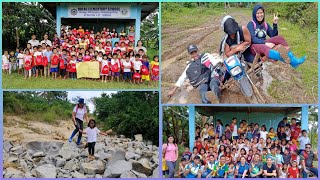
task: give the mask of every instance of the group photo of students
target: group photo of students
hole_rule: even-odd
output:
[[[249,123],[245,120],[240,120],[235,117],[229,120],[224,120],[225,124],[218,118],[214,124],[207,121],[200,126],[196,126],[195,131],[195,140],[192,146],[177,144],[174,136],[170,135],[164,140],[162,148],[162,165],[163,177],[174,178],[172,177],[187,178],[297,178],[318,177],[318,170],[316,166],[318,159],[318,155],[316,151],[317,147],[312,147],[311,142],[306,129],[301,129],[301,123],[297,119],[284,117],[276,127],[271,127],[267,129],[267,125],[256,123]]]
[[[157,82],[159,79],[159,59],[157,55],[153,56],[151,60],[147,55],[147,50],[143,45],[142,41],[138,40],[136,45],[134,45],[135,41],[134,36],[134,29],[132,25],[128,30],[122,29],[119,34],[116,30],[105,27],[101,31],[95,32],[92,30],[82,28],[82,26],[67,29],[63,26],[60,37],[56,34],[50,40],[48,34],[45,34],[42,41],[37,40],[36,35],[32,35],[31,39],[26,43],[26,47],[22,48],[17,48],[16,51],[5,51],[2,57],[3,61],[3,72],[9,74],[16,73],[20,74],[24,79],[35,78],[70,79],[77,80],[77,63],[88,62],[99,62],[100,79],[102,83],[107,83],[108,81],[123,82],[138,84],[145,82],[151,85],[151,82]]]

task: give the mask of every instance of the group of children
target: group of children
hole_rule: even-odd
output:
[[[134,48],[134,30],[131,26],[127,35],[123,29],[119,35],[114,29],[110,32],[108,28],[103,28],[102,32],[96,32],[82,29],[81,25],[78,29],[62,30],[60,39],[55,33],[52,43],[44,43],[33,46],[29,42],[24,50],[17,48],[16,52],[12,51],[5,51],[2,57],[3,63],[3,69],[5,73],[11,74],[12,70],[22,74],[24,68],[24,78],[39,77],[51,77],[54,79],[59,78],[64,79],[68,78],[77,79],[77,63],[90,62],[98,61],[100,66],[99,70],[101,82],[105,83],[110,80],[119,82],[121,80],[137,84],[147,81],[149,85],[152,81],[157,82],[159,79],[159,57],[155,55],[150,63],[147,55],[147,51],[140,40]]]
[[[278,127],[275,131],[272,126],[268,132],[265,125],[260,126],[256,123],[248,124],[244,119],[240,123],[240,128],[237,127],[237,119],[233,118],[231,124],[223,126],[221,120],[217,120],[216,127],[212,124],[205,123],[203,128],[196,127],[196,137],[194,147],[192,151],[186,146],[181,156],[179,167],[178,176],[184,178],[209,178],[213,177],[218,178],[268,178],[272,177],[285,178],[296,178],[307,177],[307,173],[310,174],[310,170],[316,176],[318,176],[317,168],[313,167],[313,162],[317,160],[317,152],[311,151],[311,145],[306,130],[301,130],[300,123],[297,123],[295,118],[291,118],[291,123],[286,123],[287,119],[280,122]],[[168,168],[164,161],[163,174],[167,173]]]

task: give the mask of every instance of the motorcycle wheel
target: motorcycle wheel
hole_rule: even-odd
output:
[[[252,87],[247,76],[243,76],[243,78],[238,81],[239,83],[240,89],[243,94],[244,95],[248,97],[251,97],[253,93]]]

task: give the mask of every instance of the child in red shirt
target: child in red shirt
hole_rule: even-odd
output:
[[[297,166],[297,161],[294,160],[292,163],[292,166],[288,168],[288,178],[299,178],[299,170]]]

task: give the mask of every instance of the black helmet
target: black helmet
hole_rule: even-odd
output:
[[[198,49],[196,45],[189,45],[187,49],[188,53],[190,54],[195,51],[198,51]]]

